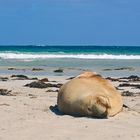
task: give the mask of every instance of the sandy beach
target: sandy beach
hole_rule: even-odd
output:
[[[107,0],[32,0],[0,0],[0,140],[140,140],[140,17],[140,0],[117,0],[115,1]]]
[[[140,117],[140,96],[138,88],[124,87],[119,87],[119,91],[127,91],[125,96],[123,96],[124,103],[128,108],[124,107],[123,111],[114,117],[107,119],[101,119],[82,117],[75,117],[61,114],[57,109],[56,105],[57,103],[57,91],[60,88],[52,87],[44,88],[38,89],[40,88],[35,88],[25,87],[25,85],[32,82],[38,80],[33,80],[29,79],[23,80],[15,78],[11,78],[11,75],[5,75],[9,80],[0,80],[0,89],[7,89],[7,91],[11,91],[6,95],[0,95],[0,117],[1,115],[0,124],[0,140],[16,140],[14,139],[23,140],[28,140],[32,139],[37,140],[71,140],[75,139],[88,140],[94,139],[99,140],[106,139],[110,140],[115,139],[120,139],[124,140],[125,139],[129,140],[133,139],[138,140],[140,139],[140,125],[139,121]],[[68,76],[62,75],[64,76],[47,76],[38,77],[38,79],[44,78],[48,78],[49,82],[46,83],[57,84],[64,84],[67,80]],[[119,81],[112,79],[112,83],[116,86],[123,83],[119,78]],[[134,81],[128,84],[137,84]],[[128,91],[134,94],[132,96]],[[2,74],[1,77],[5,77]]]

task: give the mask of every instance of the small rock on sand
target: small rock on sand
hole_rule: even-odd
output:
[[[58,69],[53,71],[56,73],[63,73],[63,69]]]

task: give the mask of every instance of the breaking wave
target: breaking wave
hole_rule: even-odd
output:
[[[61,58],[66,58],[81,59],[140,59],[140,55],[126,55],[120,54],[122,55],[106,54],[74,54],[62,53],[64,54],[60,53],[62,54],[56,53],[41,54],[33,53],[35,54],[29,53],[20,53],[6,52],[2,52],[4,53],[0,53],[0,58],[3,59],[20,59],[27,60],[42,59],[48,59],[46,58],[50,59]]]

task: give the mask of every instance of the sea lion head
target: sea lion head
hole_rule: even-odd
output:
[[[101,96],[94,97],[90,97],[89,101],[90,100],[89,106],[88,104],[87,108],[87,114],[90,116],[100,118],[108,118],[108,111],[110,107],[109,99],[106,97],[99,95]]]

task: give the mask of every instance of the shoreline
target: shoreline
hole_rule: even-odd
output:
[[[14,67],[6,66],[0,66],[0,75],[5,75],[20,74],[32,76],[75,76],[81,73],[86,70],[96,71],[97,73],[102,75],[104,77],[110,77],[108,76],[115,77],[123,77],[128,76],[126,77],[133,75],[140,76],[140,68],[130,67],[111,67],[105,68],[107,67],[97,68],[98,67],[89,68],[73,67],[53,67],[39,66],[33,67],[35,66],[12,66]],[[61,72],[55,72],[55,70],[59,70],[60,69],[63,71]]]

